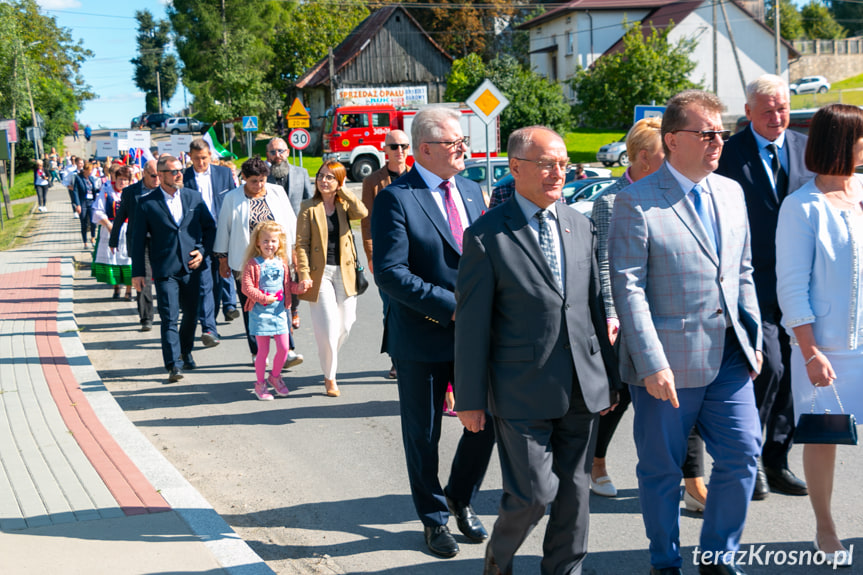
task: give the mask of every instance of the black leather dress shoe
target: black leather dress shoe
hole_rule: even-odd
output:
[[[492,554],[490,545],[487,545],[486,549],[483,575],[512,575],[512,567],[505,572],[501,571]]]
[[[457,543],[446,525],[440,525],[432,527],[424,526],[424,532],[425,542],[432,553],[441,557],[449,558],[454,556],[460,551]]]
[[[763,500],[769,495],[770,491],[765,471],[759,458],[757,462],[757,471],[755,487],[752,497],[753,502]]]
[[[779,468],[765,467],[764,470],[770,489],[777,492],[789,495],[807,495],[808,491],[806,483],[794,475],[787,467]]]
[[[682,575],[682,571],[680,568],[674,567],[663,568],[659,569],[652,566],[650,570],[650,575]]]
[[[744,571],[735,565],[711,564],[705,565],[703,564],[699,566],[699,575],[747,575]]]
[[[170,383],[174,383],[179,381],[183,379],[183,374],[179,367],[173,366],[170,370],[169,378],[168,379]]]
[[[470,505],[462,505],[447,497],[446,498],[447,505],[451,513],[456,519],[459,530],[470,540],[476,542],[480,542],[488,539],[488,534],[479,518]]]
[[[187,354],[183,354],[181,357],[183,362],[182,370],[193,370],[197,367],[191,353]]]

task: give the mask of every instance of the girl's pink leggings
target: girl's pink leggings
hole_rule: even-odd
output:
[[[269,352],[270,340],[271,336],[276,342],[276,351],[273,362],[271,373],[277,376],[280,374],[286,360],[287,355],[289,351],[289,333],[270,336],[256,336],[258,351],[255,361],[255,369],[257,382],[264,382],[266,377],[266,362]]]

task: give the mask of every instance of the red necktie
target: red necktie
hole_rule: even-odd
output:
[[[462,252],[463,242],[463,229],[459,214],[452,196],[451,189],[451,182],[444,179],[438,187],[444,191],[444,204],[450,229],[460,253]]]

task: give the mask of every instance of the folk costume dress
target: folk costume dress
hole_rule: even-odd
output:
[[[112,254],[109,246],[110,232],[103,226],[99,225],[97,245],[93,253],[93,263],[91,269],[92,276],[96,278],[99,282],[111,285],[131,285],[131,259],[127,252],[126,244],[127,222],[114,222],[115,214],[120,202],[121,194],[110,186],[104,187],[95,200],[92,207],[92,221],[96,224],[106,217],[115,225],[121,225],[118,246]]]

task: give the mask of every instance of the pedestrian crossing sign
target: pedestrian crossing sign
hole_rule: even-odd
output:
[[[242,120],[243,131],[249,132],[258,131],[258,116],[245,116]]]

